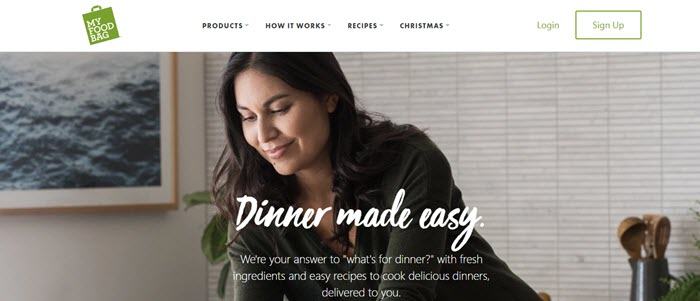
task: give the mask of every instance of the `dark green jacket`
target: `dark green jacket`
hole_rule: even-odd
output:
[[[439,257],[447,254],[464,255],[474,258],[478,255],[483,259],[483,264],[439,264],[435,258],[424,264],[407,264],[387,263],[349,264],[341,257],[341,264],[287,264],[270,266],[241,263],[241,256],[253,254],[263,256],[301,257],[317,256],[321,257],[338,256],[323,244],[313,229],[264,227],[250,224],[242,231],[229,250],[233,274],[283,274],[286,280],[234,281],[234,301],[282,300],[283,294],[293,301],[332,300],[453,300],[535,301],[539,299],[535,292],[509,269],[505,262],[499,259],[484,238],[474,231],[467,244],[457,252],[452,252],[450,246],[455,237],[462,231],[462,227],[452,230],[445,227],[423,229],[417,224],[424,208],[444,208],[448,210],[465,207],[460,190],[454,185],[450,167],[445,157],[435,144],[426,137],[409,138],[401,149],[401,155],[396,164],[385,173],[379,187],[385,196],[380,211],[390,207],[398,190],[403,188],[406,192],[402,207],[411,209],[412,222],[407,229],[387,227],[358,227],[355,253],[356,257],[367,256],[377,258],[381,255],[395,260],[398,256],[415,257],[429,254]],[[369,276],[369,272],[399,275],[403,274],[404,280],[368,280],[361,281],[331,280],[327,283],[308,279],[313,274],[352,274]],[[469,275],[471,280],[408,280],[409,275],[444,274],[452,276],[460,271],[462,276]],[[324,290],[347,293],[353,290],[357,293],[364,293],[364,297],[323,297]],[[308,280],[288,280],[289,274],[305,274]],[[369,297],[369,290],[379,290],[379,297]],[[380,297],[389,292],[400,297]]]

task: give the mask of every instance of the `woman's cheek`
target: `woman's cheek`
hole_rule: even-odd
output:
[[[283,116],[280,120],[280,129],[283,135],[287,137],[294,138],[302,138],[311,130],[306,122],[310,119],[308,116],[304,116],[304,114],[300,114],[299,110],[292,110],[287,114]]]

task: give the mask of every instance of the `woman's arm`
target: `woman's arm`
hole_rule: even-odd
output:
[[[402,207],[411,209],[412,222],[406,229],[392,228],[389,239],[386,256],[393,260],[383,266],[382,274],[404,275],[405,280],[382,280],[379,286],[380,293],[377,299],[387,301],[392,300],[411,301],[435,300],[437,281],[424,281],[408,280],[408,276],[413,272],[439,273],[442,266],[434,259],[446,253],[447,228],[437,227],[422,229],[419,225],[420,214],[427,208],[443,208],[449,211],[453,182],[449,164],[440,150],[434,147],[429,149],[411,150],[409,156],[403,160],[399,169],[393,176],[397,176],[402,188],[406,190]],[[396,264],[393,259],[399,256],[410,257],[423,257],[427,255],[435,256],[426,264]],[[383,294],[388,294],[392,291],[389,296],[398,294],[399,297],[382,297]]]
[[[259,250],[260,246],[264,242],[257,239],[252,235],[245,235],[241,234],[233,243],[229,248],[228,255],[231,262],[231,267],[232,273],[228,276],[233,276],[236,274],[247,274],[276,273],[267,268],[267,265],[259,264],[243,263],[241,259],[244,256],[251,256],[255,255],[268,257],[268,256],[252,250]],[[235,301],[258,301],[262,300],[279,301],[283,300],[283,284],[281,281],[263,280],[249,280],[244,282],[240,279],[233,279],[233,296]],[[229,223],[229,233],[233,233],[233,227]],[[249,229],[254,231],[259,229]]]

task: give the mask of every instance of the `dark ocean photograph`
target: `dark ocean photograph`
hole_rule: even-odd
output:
[[[17,190],[161,186],[160,101],[159,53],[0,53],[0,190]]]

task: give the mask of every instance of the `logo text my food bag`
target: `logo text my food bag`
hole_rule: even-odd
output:
[[[119,36],[113,12],[111,7],[102,9],[100,5],[92,6],[91,12],[83,14],[83,18],[85,25],[90,45],[118,38]]]

